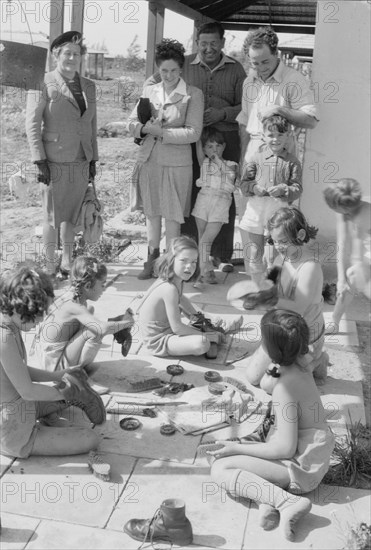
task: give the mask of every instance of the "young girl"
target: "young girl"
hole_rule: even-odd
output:
[[[36,340],[36,350],[46,370],[53,371],[76,365],[85,366],[91,363],[96,356],[102,344],[102,338],[108,334],[113,334],[122,329],[134,325],[134,319],[128,311],[121,321],[102,321],[93,315],[94,311],[94,306],[87,307],[87,301],[97,301],[101,296],[104,290],[107,276],[107,268],[93,257],[79,256],[74,261],[71,271],[71,289],[54,302],[50,308],[47,316],[41,325]]]
[[[327,374],[328,354],[323,352],[324,334],[323,299],[322,295],[323,277],[321,265],[314,258],[310,248],[306,243],[315,238],[318,230],[314,226],[310,226],[303,215],[296,207],[282,207],[268,221],[267,226],[270,236],[270,241],[279,253],[274,263],[281,268],[277,281],[279,300],[276,307],[294,311],[302,315],[309,328],[309,351],[306,356],[300,359],[313,374],[319,383],[324,383]],[[247,368],[247,377],[250,383],[258,385],[270,363],[270,358],[261,345],[249,360]]]
[[[238,165],[232,161],[224,160],[222,155],[226,146],[225,138],[222,133],[212,127],[205,127],[202,133],[201,140],[197,145],[202,145],[199,158],[201,166],[200,178],[196,181],[196,185],[201,188],[191,215],[195,216],[198,233],[200,270],[201,274],[195,286],[201,287],[203,283],[216,284],[217,280],[209,258],[214,240],[218,235],[223,225],[228,223],[229,211],[232,201],[232,195],[234,191]]]
[[[198,313],[189,300],[183,296],[183,284],[198,278],[199,273],[198,256],[198,247],[194,240],[186,236],[181,236],[172,241],[166,254],[159,260],[157,265],[158,279],[149,289],[142,302],[139,309],[139,324],[145,349],[150,353],[157,356],[166,356],[201,355],[209,352],[211,343],[219,344],[221,336],[220,332],[213,332],[201,333],[195,328],[182,322],[181,313],[189,317]],[[242,317],[232,322],[233,328],[238,329],[242,322]]]
[[[267,530],[274,528],[279,520],[283,535],[289,540],[295,540],[295,523],[311,510],[311,502],[307,497],[295,496],[312,491],[318,486],[328,469],[331,454],[334,447],[334,436],[326,425],[325,412],[317,389],[310,371],[302,367],[299,359],[308,352],[309,330],[302,316],[294,312],[278,309],[267,312],[261,320],[262,344],[271,361],[276,364],[276,383],[272,396],[272,410],[265,420],[265,430],[261,429],[237,442],[223,441],[217,450],[209,450],[208,454],[215,458],[211,468],[212,478],[235,497],[249,498],[259,503],[260,525]]]
[[[324,198],[329,207],[336,212],[337,230],[337,239],[339,250],[339,256],[337,264],[338,279],[337,284],[337,299],[333,314],[333,322],[327,329],[327,333],[338,333],[340,320],[352,301],[355,294],[361,293],[371,300],[371,257],[370,253],[371,215],[371,203],[362,199],[362,192],[360,184],[356,180],[349,178],[345,178],[331,184],[324,190]],[[347,268],[347,258],[351,250],[351,266]]]
[[[99,441],[94,431],[80,426],[60,427],[48,427],[48,416],[58,413],[71,404],[77,405],[85,410],[90,420],[96,423],[102,422],[105,417],[103,404],[100,397],[89,386],[86,381],[86,375],[78,368],[56,373],[48,373],[42,370],[27,366],[26,352],[21,333],[30,331],[41,319],[54,297],[52,284],[47,275],[40,271],[23,267],[15,271],[6,272],[2,277],[0,283],[0,330],[1,340],[0,363],[0,418],[1,452],[7,455],[23,458],[33,455],[66,455],[86,453],[97,447]],[[43,382],[58,382],[53,386]]]

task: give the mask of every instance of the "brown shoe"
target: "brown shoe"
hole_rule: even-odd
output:
[[[61,393],[69,405],[76,406],[84,411],[91,422],[95,424],[102,424],[106,419],[106,411],[102,399],[98,393],[94,391],[87,381],[87,377],[85,372],[80,372],[76,371],[73,374],[65,373],[56,387]]]

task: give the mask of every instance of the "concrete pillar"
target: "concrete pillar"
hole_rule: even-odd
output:
[[[314,83],[314,91],[320,114],[320,121],[315,129],[307,132],[306,147],[304,158],[303,182],[304,186],[301,208],[312,224],[319,227],[320,252],[323,263],[325,275],[336,276],[336,239],[335,214],[327,206],[321,193],[328,183],[346,177],[351,177],[359,180],[365,195],[370,195],[370,54],[369,44],[371,5],[368,1],[350,1],[346,0],[330,1],[319,0],[317,17],[312,78]]]

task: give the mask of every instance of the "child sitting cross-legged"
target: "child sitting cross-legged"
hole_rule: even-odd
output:
[[[284,537],[292,542],[295,538],[296,523],[311,510],[311,500],[301,495],[316,489],[328,470],[335,439],[326,423],[325,412],[311,372],[305,368],[300,360],[308,351],[309,330],[302,316],[297,313],[281,309],[267,311],[261,321],[262,345],[275,367],[272,371],[277,381],[273,390],[271,411],[267,416],[262,427],[239,441],[217,441],[218,446],[206,452],[212,457],[211,477],[222,489],[227,490],[232,497],[239,499],[251,499],[259,504],[260,526],[267,531],[273,528],[278,524]]]

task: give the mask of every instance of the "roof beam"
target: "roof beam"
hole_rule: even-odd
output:
[[[291,25],[273,24],[274,31],[281,33],[304,34],[315,34],[315,26],[307,26]],[[220,21],[225,30],[229,30],[246,32],[251,29],[255,27],[260,27],[268,24],[268,22],[249,22],[243,21],[240,23],[236,22],[232,23],[229,21]]]
[[[172,11],[197,22],[197,25],[209,22],[215,21],[215,19],[205,16],[199,12],[193,9],[177,0],[156,0],[156,3]],[[149,0],[145,0],[148,2]]]

